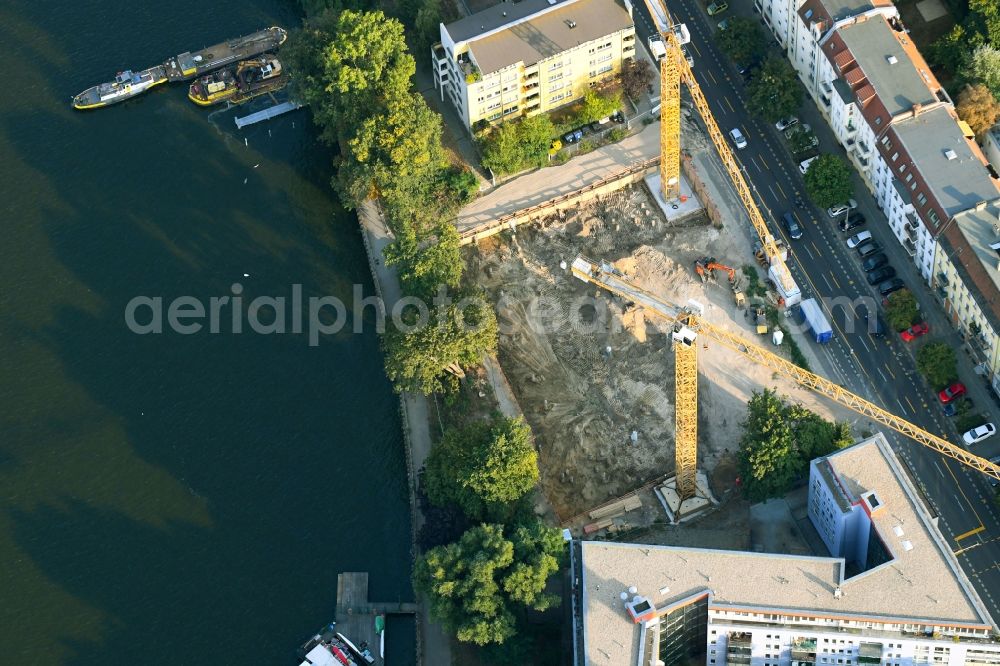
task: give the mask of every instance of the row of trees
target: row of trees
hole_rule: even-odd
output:
[[[716,39],[720,47],[739,67],[754,70],[747,87],[748,99],[748,108],[753,114],[772,122],[795,113],[802,103],[803,89],[794,70],[787,60],[778,56],[768,56],[769,39],[754,20],[746,17],[734,17],[729,19],[726,29],[717,31]]]
[[[558,530],[544,526],[535,516],[531,507],[531,493],[538,480],[537,458],[529,428],[523,419],[511,419],[496,415],[491,420],[448,429],[429,454],[421,485],[426,501],[437,511],[429,514],[419,539],[426,550],[413,571],[415,588],[429,597],[431,613],[461,640],[482,646],[503,644],[517,633],[529,611],[543,611],[558,604],[558,597],[546,592],[547,581],[563,564],[565,545]]]
[[[766,389],[762,392],[754,392],[748,403],[744,432],[740,445],[740,463],[742,483],[745,495],[754,502],[783,495],[790,489],[796,480],[806,475],[812,459],[830,454],[853,443],[849,426],[845,423],[832,423],[798,405],[789,405],[772,390]]]
[[[448,165],[441,142],[442,120],[411,87],[416,64],[406,47],[402,23],[379,12],[340,8],[339,3],[312,16],[288,48],[298,96],[310,106],[322,140],[339,151],[333,185],[349,210],[372,198],[378,199],[395,240],[385,253],[386,263],[398,266],[403,292],[427,304],[442,288],[453,297],[435,302],[426,325],[418,325],[418,312],[408,311],[405,316],[406,329],[390,329],[385,337],[386,370],[397,389],[430,392],[449,389],[455,384],[453,371],[478,362],[483,351],[496,349],[496,320],[492,309],[480,293],[462,289],[462,265],[457,234],[450,221],[456,211],[476,194],[479,182],[473,173]]]
[[[834,154],[825,154],[816,158],[809,166],[804,176],[804,180],[807,193],[812,201],[820,208],[828,208],[834,205],[848,201],[853,193],[852,179],[852,170],[844,159]]]

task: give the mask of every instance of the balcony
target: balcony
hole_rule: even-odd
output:
[[[537,93],[529,96],[525,99],[525,108],[530,110],[540,104],[540,95]]]
[[[942,272],[938,272],[936,278],[937,276],[937,281],[940,286],[946,287],[950,284],[947,275]]]
[[[635,37],[635,33],[630,33],[622,37],[623,44],[634,44]]]
[[[829,97],[825,95],[820,95],[820,99],[824,106],[828,108],[831,106],[831,102]]]
[[[918,240],[919,236],[918,237],[917,229],[906,223],[903,228],[906,235],[909,240],[914,243]]]
[[[911,258],[916,256],[917,250],[912,240],[908,238],[904,238],[902,244],[904,249]]]
[[[867,643],[863,642],[859,644],[858,653],[858,657],[857,661],[859,665],[870,664],[877,665],[881,663],[883,645],[879,643]]]
[[[533,82],[524,84],[522,87],[522,94],[527,95],[538,94],[539,90],[539,84],[536,78]]]
[[[792,666],[814,666],[816,663],[816,648],[817,642],[815,638],[797,638],[792,642],[791,649],[791,660]]]

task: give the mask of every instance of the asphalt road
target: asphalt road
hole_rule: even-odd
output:
[[[958,348],[958,337],[932,300],[913,263],[893,235],[876,203],[858,178],[855,197],[869,224],[842,235],[823,210],[795,208],[796,197],[808,200],[797,164],[786,148],[785,141],[773,125],[754,118],[744,108],[744,84],[733,65],[714,43],[717,22],[734,12],[710,18],[696,0],[674,0],[669,7],[676,20],[686,23],[693,38],[687,48],[694,58],[694,74],[723,133],[737,126],[749,140],[747,148],[737,152],[745,173],[775,234],[779,232],[792,249],[791,270],[805,298],[868,298],[870,303],[880,303],[881,297],[867,283],[856,252],[846,247],[845,237],[868,228],[908,286],[917,294],[932,329],[928,339],[942,339]],[[939,517],[938,525],[996,621],[1000,621],[1000,515],[992,501],[993,491],[984,475],[882,428]],[[862,322],[855,324],[842,307],[834,306],[828,313],[835,330],[834,341],[824,346],[813,345],[813,349],[833,365],[843,386],[922,427],[953,442],[962,441],[948,418],[943,415],[933,388],[926,386],[916,369],[912,351],[895,334],[873,339]],[[820,151],[845,155],[808,95],[798,117],[810,126],[820,139]],[[793,242],[776,222],[785,211],[793,212],[804,231],[803,238]],[[636,32],[644,42],[656,31],[643,2],[635,10]],[[979,455],[989,457],[1000,454],[1000,436],[971,449]],[[861,420],[856,429],[875,431],[880,427]],[[966,384],[979,383],[979,377],[962,375]],[[977,408],[994,407],[977,401]]]

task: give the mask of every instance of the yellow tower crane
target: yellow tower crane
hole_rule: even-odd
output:
[[[801,300],[801,294],[769,229],[754,200],[753,194],[744,177],[742,170],[711,112],[705,97],[681,49],[682,40],[690,40],[686,27],[673,21],[662,0],[644,0],[665,46],[666,54],[660,61],[660,126],[661,152],[660,171],[662,195],[666,201],[676,200],[680,194],[680,85],[682,80],[691,95],[693,102],[706,126],[710,137],[751,221],[770,263],[769,275],[786,305],[793,305]]]
[[[666,302],[631,282],[623,273],[610,264],[594,262],[581,256],[572,263],[572,273],[578,278],[623,297],[672,323],[677,381],[676,390],[676,429],[675,458],[677,490],[683,500],[694,494],[697,463],[697,340],[700,334],[719,343],[748,359],[794,381],[799,385],[892,429],[917,442],[1000,481],[1000,466],[973,454],[893,414],[829,381],[798,366],[707,321],[691,308],[683,308]]]

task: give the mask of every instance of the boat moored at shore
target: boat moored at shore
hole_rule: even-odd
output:
[[[198,78],[189,87],[188,97],[195,103],[202,106],[209,106],[227,101],[233,104],[241,104],[260,95],[279,90],[287,85],[288,78],[278,59],[269,53],[260,57],[242,61],[235,66],[221,69]]]
[[[75,109],[87,109],[98,108],[121,102],[136,96],[155,86],[168,81],[164,68],[160,65],[138,72],[127,70],[118,73],[112,81],[93,86],[73,97],[72,103]]]

